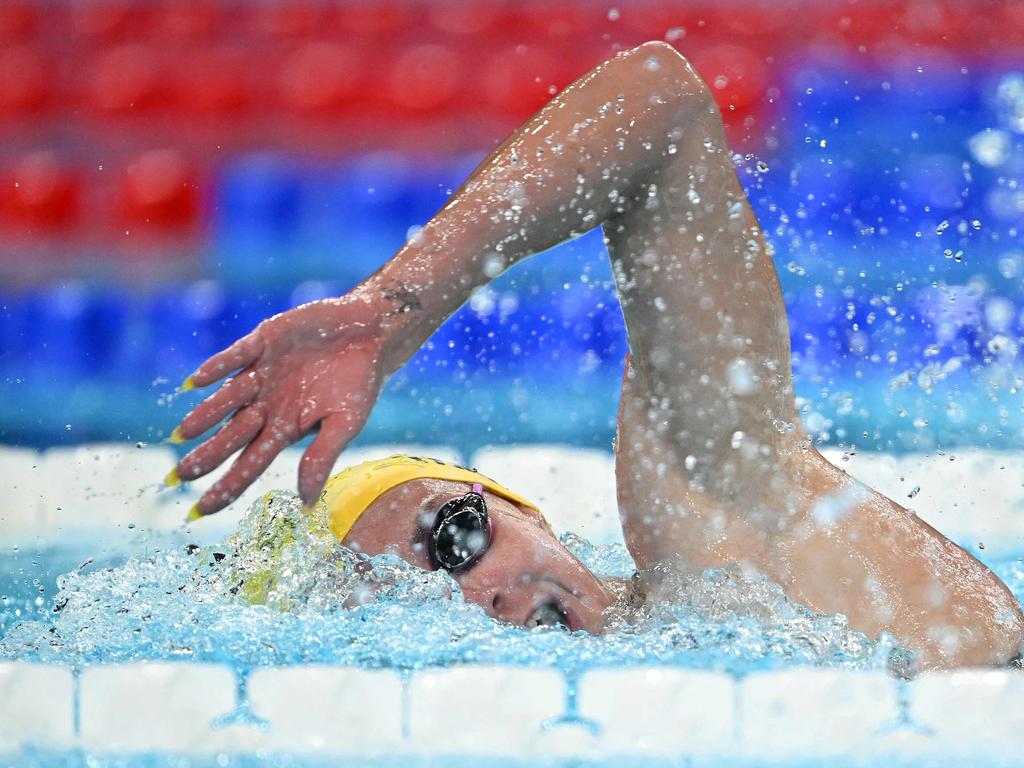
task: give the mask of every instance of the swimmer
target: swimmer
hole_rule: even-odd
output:
[[[617,498],[626,544],[642,574],[737,564],[778,582],[792,599],[824,614],[844,613],[852,628],[875,638],[884,631],[917,655],[917,669],[1006,664],[1021,651],[1024,618],[1012,594],[989,569],[906,509],[847,475],[820,456],[804,431],[794,401],[787,316],[770,252],[736,175],[716,104],[708,88],[686,60],[668,45],[653,41],[617,55],[567,87],[491,153],[439,211],[380,270],[343,297],[314,302],[273,317],[199,367],[184,387],[204,387],[235,374],[182,421],[171,440],[193,440],[228,419],[175,467],[178,478],[189,481],[211,472],[240,450],[230,469],[200,499],[192,515],[210,515],[234,501],[287,445],[315,432],[299,466],[298,490],[306,505],[317,504],[338,455],[363,427],[382,385],[470,295],[504,268],[600,225],[603,229],[628,330],[630,355],[625,366],[615,442]],[[439,478],[428,473],[409,477],[366,502],[342,540],[369,555],[390,549],[423,568],[449,567],[470,599],[494,617],[522,624],[555,622],[597,633],[616,594],[567,553],[532,505],[487,480]],[[634,592],[652,600],[653,581]],[[456,521],[444,534],[446,514]]]

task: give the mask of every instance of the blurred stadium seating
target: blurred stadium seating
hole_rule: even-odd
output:
[[[492,146],[566,84],[614,52],[648,39],[667,39],[694,63],[719,100],[744,186],[773,242],[789,307],[799,392],[822,438],[901,446],[918,440],[1019,444],[1024,441],[1015,362],[1021,327],[1024,95],[1024,13],[1015,2],[735,0],[730,2],[381,0],[252,2],[237,0],[6,1],[0,4],[0,442],[38,445],[94,439],[159,440],[187,404],[170,392],[199,361],[271,314],[305,300],[346,290],[378,267],[442,202]],[[594,233],[511,270],[452,319],[392,383],[370,428],[375,440],[435,440],[456,431],[468,445],[541,437],[606,445],[626,340],[600,238]]]

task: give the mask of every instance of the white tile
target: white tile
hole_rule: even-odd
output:
[[[29,540],[41,534],[43,529],[41,507],[46,487],[45,475],[41,468],[42,455],[34,450],[0,447],[0,485],[4,492],[0,495],[0,540],[13,544]]]
[[[73,738],[73,684],[71,672],[67,668],[18,662],[0,663],[0,753],[15,751],[22,747],[31,746],[49,749],[65,748],[71,746]]]
[[[896,681],[885,672],[818,669],[794,669],[785,671],[753,673],[740,682],[739,703],[740,736],[743,750],[751,754],[788,755],[830,755],[858,753],[876,746],[899,717]]]
[[[493,755],[546,755],[565,745],[566,735],[558,728],[544,728],[545,724],[557,719],[565,709],[565,684],[562,675],[555,670],[520,667],[465,666],[450,669],[430,670],[414,673],[408,686],[408,728],[410,749],[427,754]],[[575,746],[575,741],[570,737],[568,746]]]
[[[207,752],[225,749],[254,749],[260,746],[261,734],[254,728],[239,727],[216,729],[211,727],[217,719],[230,714],[236,706],[236,682],[233,672],[225,666],[188,663],[135,663],[131,664],[90,667],[83,672],[80,682],[80,723],[81,741],[84,748],[102,752],[137,752],[150,751]]]
[[[553,445],[487,446],[473,455],[472,462],[477,469],[538,505],[558,534],[571,530],[596,544],[622,543],[623,539],[618,515],[613,456],[609,451]]]
[[[153,445],[139,449],[131,442],[52,449],[43,454],[17,449],[0,449],[0,476],[10,490],[0,505],[0,532],[10,540],[58,536],[80,531],[124,530],[130,523],[140,528],[168,529],[180,526],[192,504],[220,473],[201,479],[184,490],[163,490],[160,483],[176,459],[170,446]],[[1023,453],[974,450],[924,454],[851,453],[825,450],[825,456],[851,474],[912,510],[962,545],[976,549],[982,543],[988,556],[1016,555],[1017,543],[1024,535],[1024,490],[1013,471],[1024,459]],[[469,463],[539,504],[558,532],[572,530],[597,543],[622,542],[615,499],[614,464],[611,452],[554,445],[519,445],[481,449]],[[219,538],[233,530],[244,510],[269,489],[294,489],[301,449],[288,449],[238,502],[222,513],[196,525],[195,532]],[[364,460],[398,452],[432,456],[457,463],[461,457],[451,447],[391,444],[355,448],[342,454],[335,470]]]
[[[733,740],[735,683],[731,677],[715,672],[658,667],[654,668],[610,669],[587,672],[579,681],[577,705],[580,714],[600,725],[600,745],[603,753],[684,754],[707,754],[729,747]]]
[[[162,514],[173,504],[170,496],[163,491],[162,481],[175,462],[175,454],[170,448],[159,446],[138,447],[131,443],[114,443],[50,449],[43,455],[41,470],[46,481],[42,507],[42,520],[47,536],[76,531],[126,529],[129,524],[141,528],[167,528],[180,522],[171,515]]]
[[[983,754],[1008,753],[1021,754],[1024,750],[1024,676],[1018,671],[984,670],[965,670],[954,672],[932,672],[922,674],[910,684],[910,721],[929,735],[933,750],[944,753]]]
[[[400,749],[402,741],[402,684],[398,674],[390,671],[312,665],[297,667],[255,670],[248,678],[248,697],[252,713],[270,723],[267,744],[270,749],[283,752],[318,752],[340,754],[386,754]]]

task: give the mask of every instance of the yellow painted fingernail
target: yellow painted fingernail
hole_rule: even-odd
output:
[[[191,375],[184,380],[179,389],[183,392],[192,390],[196,388],[194,377]]]
[[[204,516],[200,510],[198,504],[195,504],[190,510],[185,521],[192,522],[196,521],[200,519]]]
[[[175,427],[169,437],[168,439],[168,443],[177,445],[186,442],[186,438],[182,434],[180,427]]]
[[[169,471],[164,480],[164,485],[169,488],[175,487],[181,484],[181,481],[176,466]]]

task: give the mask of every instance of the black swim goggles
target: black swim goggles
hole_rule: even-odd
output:
[[[442,568],[453,573],[467,570],[485,554],[491,544],[491,525],[481,484],[474,484],[473,491],[444,504],[438,512],[428,536],[427,549],[432,568]]]
[[[481,484],[474,484],[473,491],[445,503],[438,512],[428,535],[427,552],[432,569],[443,568],[451,573],[465,572],[480,560],[490,547],[493,533]],[[549,600],[542,603],[530,616],[524,625],[528,628],[555,626],[572,627],[564,609],[557,601]]]

